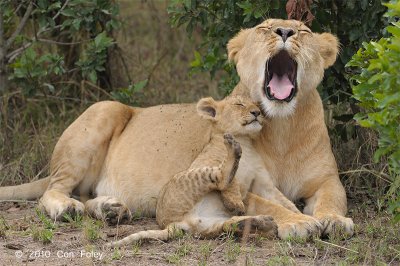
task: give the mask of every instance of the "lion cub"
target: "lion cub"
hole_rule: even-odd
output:
[[[258,177],[255,173],[259,167],[265,169],[257,153],[251,144],[252,139],[261,131],[263,119],[259,108],[248,100],[238,96],[231,96],[218,102],[210,98],[202,98],[197,105],[197,111],[204,118],[212,121],[212,136],[210,142],[203,150],[192,164],[188,170],[176,174],[161,190],[157,200],[156,218],[159,226],[165,230],[149,230],[136,233],[116,242],[110,243],[109,246],[120,246],[146,238],[153,238],[166,240],[173,236],[179,229],[206,237],[220,234],[225,230],[242,230],[245,221],[250,221],[250,225],[256,229],[267,232],[276,231],[276,225],[269,216],[262,215],[256,216],[233,216],[228,213],[243,214],[245,210],[242,200],[256,178],[265,178],[269,179],[269,175]],[[203,199],[212,191],[220,191],[220,200],[222,200],[224,210],[215,217],[200,217],[196,207],[200,204],[209,204]],[[283,206],[296,207],[281,194],[282,199],[275,200],[280,203],[284,202]],[[246,149],[242,156],[241,142],[245,143]],[[247,165],[242,168],[241,159],[245,159]],[[236,174],[241,167],[243,172],[240,177]],[[266,185],[274,189],[272,181]],[[250,171],[253,167],[256,171]],[[264,185],[265,181],[259,183]]]

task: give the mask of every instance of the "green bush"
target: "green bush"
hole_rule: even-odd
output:
[[[0,1],[0,94],[8,90],[5,88],[15,88],[15,86],[8,86],[10,82],[16,84],[28,96],[33,96],[38,93],[46,96],[57,93],[61,90],[68,90],[74,87],[79,87],[81,81],[86,80],[95,85],[102,85],[107,83],[99,79],[100,75],[105,77],[105,65],[107,58],[108,48],[114,44],[111,35],[112,30],[118,28],[119,22],[115,19],[119,12],[118,5],[112,0],[96,0],[92,1],[76,0],[35,0],[31,1],[21,0],[16,1],[10,0]],[[67,91],[68,96],[75,96],[73,91]]]
[[[359,101],[359,105],[362,109],[355,117],[361,126],[371,128],[377,131],[379,135],[379,148],[375,153],[374,158],[377,162],[383,156],[387,156],[391,180],[391,184],[388,194],[392,200],[391,205],[391,209],[395,214],[395,220],[400,221],[400,117],[400,22],[398,19],[400,16],[400,1],[392,1],[386,5],[389,9],[386,15],[392,23],[386,29],[391,35],[387,38],[382,38],[378,41],[372,41],[368,43],[363,43],[363,48],[359,49],[347,65],[351,67],[356,67],[359,73],[351,78],[353,85],[354,98]]]
[[[209,72],[213,78],[218,70],[224,70],[227,75],[222,75],[220,85],[224,91],[230,92],[234,87],[238,83],[239,79],[233,66],[227,62],[226,49],[227,42],[242,28],[252,27],[261,22],[266,14],[272,14],[277,17],[285,17],[284,6],[281,1],[276,0],[272,1],[253,1],[247,0],[243,1],[229,0],[225,1],[215,0],[194,0],[190,1],[182,0],[173,0],[169,6],[168,11],[173,26],[180,26],[185,25],[187,33],[191,36],[196,27],[200,29],[203,40],[200,50],[194,53],[194,59],[191,64],[192,71],[205,71]]]

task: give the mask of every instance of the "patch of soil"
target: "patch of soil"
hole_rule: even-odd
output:
[[[350,214],[357,225],[356,236],[350,239],[344,239],[339,236],[335,236],[328,239],[314,239],[310,240],[294,239],[287,241],[257,237],[244,241],[240,239],[234,239],[223,235],[216,239],[209,240],[199,239],[193,236],[187,236],[166,242],[153,240],[133,244],[115,250],[102,247],[105,243],[118,239],[138,231],[158,228],[155,219],[149,218],[136,218],[126,225],[108,226],[103,223],[98,227],[88,228],[97,222],[85,216],[90,223],[55,223],[51,221],[49,226],[35,211],[35,202],[21,203],[2,202],[0,206],[0,259],[0,265],[101,265],[105,264],[118,265],[158,265],[173,264],[196,265],[285,265],[336,264],[341,261],[350,264],[373,264],[380,262],[395,264],[400,264],[400,226],[391,224],[389,215],[361,205],[351,205]],[[51,242],[46,244],[34,237],[37,230],[53,226]],[[96,237],[91,236],[86,231],[91,231]]]

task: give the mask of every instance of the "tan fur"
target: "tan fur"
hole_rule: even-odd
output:
[[[166,228],[170,223],[184,221],[184,216],[193,208],[196,203],[200,201],[203,196],[212,191],[218,190],[222,193],[231,186],[233,180],[237,170],[241,154],[240,145],[232,139],[229,142],[225,141],[228,155],[226,159],[217,167],[207,166],[193,168],[191,167],[186,171],[177,174],[164,186],[159,195],[157,200],[156,219],[161,228]],[[224,203],[225,207],[229,206],[229,211],[236,213],[244,214],[245,209],[239,189],[237,189],[238,197],[224,197]],[[237,185],[236,181],[234,184]],[[230,208],[232,206],[236,207]]]
[[[232,214],[244,214],[245,208],[242,199],[240,184],[245,182],[248,174],[238,177],[240,182],[235,178],[239,165],[239,161],[242,155],[241,145],[234,138],[250,141],[251,137],[255,138],[262,128],[262,118],[260,109],[249,100],[236,96],[217,102],[210,98],[201,99],[197,105],[197,110],[200,116],[213,122],[211,139],[216,140],[209,144],[187,170],[177,174],[162,188],[157,200],[156,218],[159,225],[164,230],[135,233],[109,245],[114,247],[124,245],[145,238],[156,238],[164,241],[175,236],[179,229],[205,237],[219,235],[225,230],[230,229],[234,222],[228,215],[223,223],[219,221],[210,227],[205,228],[196,223],[191,223],[195,216],[191,212],[198,203],[209,193],[217,190],[221,192],[221,199],[225,208]],[[276,227],[269,215],[264,217],[238,217],[233,220],[237,222],[250,220],[262,222],[263,226],[252,223],[259,230],[275,232]],[[261,160],[259,166],[251,164],[248,158],[244,158],[251,167],[263,167]],[[214,166],[215,161],[222,161],[218,166]],[[243,188],[244,196],[249,188]],[[210,155],[210,151],[221,150]],[[247,150],[242,156],[248,157]]]
[[[346,195],[339,178],[324,120],[322,103],[316,89],[322,79],[325,69],[335,62],[338,49],[337,39],[328,33],[320,34],[313,33],[299,21],[270,19],[253,28],[242,31],[228,43],[228,56],[235,62],[240,79],[232,94],[247,96],[260,105],[267,121],[259,137],[251,143],[257,150],[275,186],[288,198],[293,201],[303,199],[306,204],[304,214],[296,213],[265,198],[268,193],[263,187],[263,180],[255,181],[246,197],[247,214],[265,214],[273,216],[278,225],[279,236],[284,238],[290,235],[308,236],[319,233],[320,223],[325,233],[329,233],[336,227],[343,227],[347,233],[353,234],[353,221],[346,217]],[[140,109],[113,102],[96,103],[86,111],[64,132],[54,150],[51,166],[50,183],[41,200],[42,206],[52,218],[60,218],[65,212],[85,210],[83,204],[69,197],[73,191],[83,195],[91,191],[98,196],[113,198],[125,208],[138,210],[147,215],[155,215],[156,198],[163,187],[173,175],[188,168],[199,155],[207,144],[214,141],[211,137],[211,122],[198,117],[195,104],[164,105]],[[297,77],[298,92],[291,102],[276,102],[268,100],[263,89],[266,64],[271,57],[284,48],[298,64]],[[202,204],[194,208],[200,218],[191,222],[207,225],[215,224],[221,215],[214,208],[224,208],[219,195],[212,192],[203,197]],[[285,41],[275,32],[277,28],[290,28],[294,34]],[[32,197],[28,188],[23,198]],[[91,204],[101,211],[103,204]],[[0,192],[0,198],[8,193],[2,188]]]

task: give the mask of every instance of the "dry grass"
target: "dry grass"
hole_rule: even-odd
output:
[[[184,28],[180,29],[172,29],[168,22],[168,16],[165,11],[167,6],[166,2],[156,1],[138,2],[140,1],[121,1],[122,29],[115,35],[126,61],[132,81],[137,82],[147,79],[151,80],[150,81],[143,93],[138,93],[138,101],[141,106],[153,105],[161,103],[192,102],[204,96],[213,96],[219,98],[223,96],[223,92],[219,91],[217,87],[217,83],[210,81],[209,75],[205,73],[197,74],[191,77],[189,75],[189,66],[194,57],[193,55],[196,47],[196,35],[190,41]]]
[[[313,239],[307,240],[295,238],[285,241],[275,239],[251,238],[244,241],[225,234],[216,239],[206,240],[189,235],[184,235],[180,238],[166,242],[154,240],[140,242],[117,249],[103,249],[104,244],[113,240],[141,230],[158,228],[155,219],[141,217],[132,220],[130,224],[111,227],[100,221],[95,221],[88,217],[84,217],[70,223],[54,223],[35,211],[35,204],[29,203],[0,203],[0,236],[2,244],[0,248],[0,262],[4,265],[8,264],[12,265],[26,263],[30,265],[63,265],[67,264],[72,265],[112,264],[117,265],[163,265],[167,264],[194,265],[306,265],[314,264],[321,265],[375,265],[379,264],[400,265],[400,224],[395,225],[390,222],[389,217],[386,213],[377,211],[374,204],[361,204],[362,198],[351,206],[350,212],[356,223],[356,235],[350,239],[344,239],[339,233],[327,239]],[[81,256],[81,251],[92,251],[102,253],[102,258]],[[59,250],[70,257],[59,257]],[[16,258],[16,252],[22,252],[22,258]],[[34,254],[35,250],[43,253]]]

